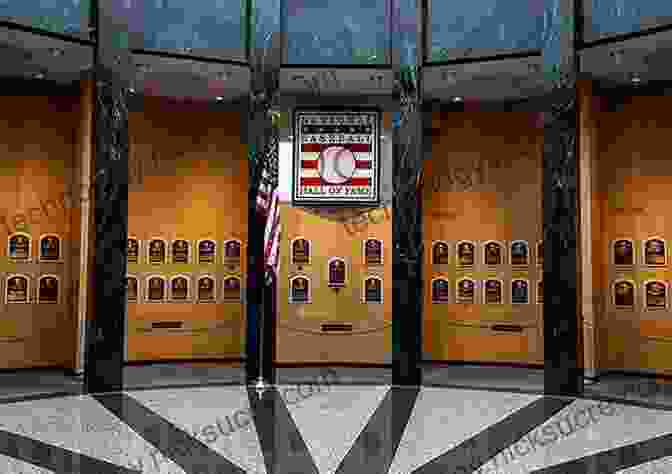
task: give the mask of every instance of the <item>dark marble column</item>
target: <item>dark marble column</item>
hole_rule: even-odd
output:
[[[85,391],[90,392],[117,391],[122,389],[122,374],[124,359],[124,327],[126,307],[125,287],[128,210],[128,156],[129,150],[127,90],[124,80],[129,62],[127,42],[119,27],[119,18],[123,18],[124,12],[115,11],[119,2],[109,2],[99,1],[94,13],[97,41],[94,70],[95,89],[94,132],[95,139],[93,173],[93,204],[94,226],[91,230],[93,261],[91,276],[91,309],[86,330]]]

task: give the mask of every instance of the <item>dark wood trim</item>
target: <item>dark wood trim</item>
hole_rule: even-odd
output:
[[[142,360],[124,361],[124,367],[148,366],[153,365],[167,365],[176,364],[183,365],[216,364],[244,364],[246,358],[217,358],[179,359]]]
[[[361,363],[341,362],[324,362],[302,363],[287,363],[274,361],[274,366],[277,368],[307,368],[318,367],[351,368],[377,368],[392,369],[392,364]]]
[[[528,369],[543,370],[544,364],[506,363],[508,362],[492,362],[470,361],[457,361],[435,360],[422,360],[420,365],[424,367],[441,366],[448,366],[452,367],[456,366],[473,367],[502,367],[524,369]]]

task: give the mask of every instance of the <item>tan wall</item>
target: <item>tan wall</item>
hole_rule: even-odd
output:
[[[392,270],[392,230],[391,209],[377,209],[367,214],[368,218],[357,224],[346,224],[321,217],[283,203],[281,207],[282,230],[280,271],[278,297],[279,320],[277,330],[276,361],[282,363],[370,363],[375,364],[390,363],[391,355]],[[308,275],[312,286],[312,302],[308,304],[289,304],[289,278],[298,274]],[[327,260],[332,257],[345,258],[348,266],[347,287],[336,291],[328,287]],[[383,304],[364,304],[361,300],[363,281],[367,275],[383,276]],[[304,237],[312,242],[311,262],[300,269],[289,261],[291,239]],[[383,267],[366,267],[363,263],[363,241],[368,238],[382,239],[384,243]],[[353,331],[346,333],[323,333],[320,326],[325,323],[351,323]]]
[[[610,265],[609,244],[615,239],[628,237],[636,240],[637,257],[641,259],[641,242],[655,234],[672,240],[670,189],[672,182],[672,163],[666,155],[669,131],[672,126],[672,119],[666,111],[672,104],[671,97],[633,97],[618,111],[603,111],[598,113],[598,167],[599,187],[595,192],[595,200],[601,212],[600,235],[595,241],[594,259],[596,267],[600,268],[599,285],[605,310],[600,324],[599,341],[601,347],[601,369],[654,370],[660,373],[672,373],[672,311],[668,310],[656,313],[643,311],[643,293],[640,287],[644,280],[658,278],[669,283],[672,278],[669,264],[666,269],[651,271],[639,264],[631,271],[617,273]],[[633,279],[637,285],[635,312],[614,310],[607,295],[612,281],[619,276]]]
[[[543,334],[541,306],[536,304],[536,283],[541,274],[533,258],[526,272],[513,272],[509,263],[508,243],[512,240],[528,240],[532,257],[536,250],[536,242],[541,239],[542,155],[543,129],[539,128],[533,114],[505,112],[466,112],[462,113],[435,113],[432,121],[433,133],[431,158],[425,165],[424,190],[424,234],[426,250],[424,277],[426,283],[423,346],[426,359],[437,360],[525,363],[543,363]],[[483,304],[482,286],[478,288],[475,305],[454,304],[456,279],[463,275],[455,267],[455,245],[458,240],[477,241],[477,262],[482,262],[482,243],[487,240],[500,240],[507,246],[506,265],[498,272],[490,272],[482,265],[475,266],[472,272],[463,274],[481,281],[494,275],[504,281],[504,304],[489,306]],[[530,282],[530,303],[526,305],[511,305],[509,290],[512,277],[527,277]],[[431,278],[443,276],[450,280],[450,304],[431,304]],[[434,240],[448,240],[451,255],[450,265],[432,266],[431,247]],[[493,324],[516,324],[523,327],[522,333],[492,331]]]
[[[221,262],[222,241],[233,238],[243,241],[241,268],[234,271],[219,263],[214,267],[219,291],[223,275],[234,274],[241,275],[244,295],[247,233],[247,174],[246,145],[240,142],[241,118],[240,113],[203,111],[191,106],[189,110],[154,99],[147,99],[144,111],[129,113],[129,130],[131,141],[129,165],[133,185],[129,186],[129,234],[146,242],[152,238],[196,240],[210,238],[218,241],[219,262]],[[128,308],[128,360],[208,358],[239,358],[244,348],[245,322],[243,302],[210,304],[165,303],[161,304],[131,303]],[[213,271],[209,266],[187,265],[164,265],[156,271],[145,264],[129,264],[129,272],[139,276],[139,288],[148,274],[159,273],[167,277],[182,272],[194,276],[191,290],[195,290],[195,276]],[[165,329],[145,330],[157,321],[183,321],[185,330],[179,333]]]
[[[0,304],[0,368],[15,368],[45,366],[74,367],[76,348],[75,283],[78,262],[79,240],[79,213],[76,189],[77,169],[77,131],[79,124],[79,98],[19,97],[0,96],[0,203],[0,243],[0,289],[2,293]],[[32,235],[32,255],[37,256],[39,235],[52,232],[62,236],[63,263],[10,263],[7,257],[7,238],[17,228]],[[37,278],[42,274],[52,273],[62,278],[60,304],[5,304],[6,277],[11,273],[27,273],[31,278],[31,298],[35,300]]]

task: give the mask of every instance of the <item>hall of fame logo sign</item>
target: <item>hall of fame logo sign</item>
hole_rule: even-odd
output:
[[[376,110],[353,111],[349,110],[295,110],[294,115],[294,148],[293,171],[292,204],[296,206],[377,206],[380,201],[380,134],[381,112]]]

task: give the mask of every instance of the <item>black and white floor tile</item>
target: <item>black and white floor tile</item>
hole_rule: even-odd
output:
[[[356,474],[363,472],[398,474],[569,474],[672,474],[672,411],[590,399],[573,399],[512,392],[437,387],[405,388],[384,386],[318,384],[280,385],[262,394],[243,386],[213,386],[135,390],[114,394],[60,396],[0,404],[0,473],[19,474]]]

